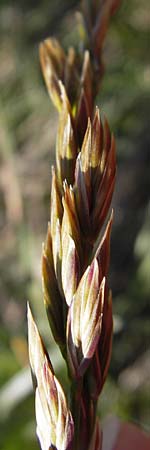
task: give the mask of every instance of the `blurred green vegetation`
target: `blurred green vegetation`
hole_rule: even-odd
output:
[[[4,450],[21,450],[29,445],[31,450],[38,448],[35,436],[34,401],[28,367],[27,344],[26,301],[30,300],[41,331],[49,348],[56,371],[62,381],[66,384],[66,374],[59,352],[55,352],[45,315],[42,299],[40,266],[41,260],[41,244],[45,237],[49,216],[50,168],[53,161],[57,126],[57,115],[48,98],[39,67],[38,50],[39,41],[54,33],[61,41],[65,48],[71,43],[77,46],[77,29],[75,11],[81,2],[68,0],[18,1],[0,1],[0,37],[1,41],[0,54],[1,67],[0,74],[0,145],[1,149],[0,164],[0,206],[1,210],[0,223],[1,230],[0,243],[1,298],[0,307],[0,447]],[[100,417],[105,417],[108,413],[117,414],[124,419],[131,420],[149,430],[150,402],[149,390],[150,386],[150,351],[149,347],[150,335],[150,308],[149,304],[150,292],[150,156],[150,133],[149,128],[150,106],[150,63],[149,59],[150,27],[149,0],[132,0],[128,2],[123,0],[120,9],[113,19],[104,48],[105,74],[97,102],[106,114],[117,139],[118,174],[113,204],[115,211],[115,218],[112,239],[110,284],[113,290],[114,318],[114,341],[110,373],[99,404]]]

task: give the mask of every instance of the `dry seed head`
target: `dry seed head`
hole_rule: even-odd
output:
[[[112,331],[112,315],[111,298],[107,286],[107,274],[109,265],[111,218],[96,252],[96,241],[107,216],[114,188],[116,164],[115,159],[115,145],[106,120],[102,124],[97,108],[94,116],[94,102],[103,72],[102,56],[101,51],[109,20],[120,0],[83,0],[84,20],[84,35],[87,49],[77,53],[71,47],[66,55],[58,42],[54,39],[47,39],[40,47],[40,59],[49,94],[59,113],[59,126],[57,139],[56,158],[57,172],[53,170],[52,183],[50,224],[43,252],[42,262],[44,299],[53,334],[62,351],[70,368],[70,375],[78,390],[78,380],[81,390],[75,396],[73,409],[80,409],[79,429],[75,431],[78,441],[77,446],[73,444],[73,422],[61,387],[57,380],[31,314],[29,311],[29,349],[31,366],[36,380],[36,408],[37,430],[42,450],[68,450],[74,448],[85,450],[101,450],[102,441],[98,423],[95,419],[95,406],[107,374],[111,351]],[[66,322],[67,310],[68,314],[66,331]],[[80,397],[81,406],[78,401]]]

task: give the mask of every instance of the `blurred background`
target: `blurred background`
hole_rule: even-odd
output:
[[[55,141],[57,128],[57,114],[49,99],[43,80],[39,64],[38,47],[41,40],[50,35],[55,35],[66,49],[70,44],[77,45],[77,22],[75,13],[81,2],[73,0],[13,0],[0,0],[0,139],[0,229],[0,271],[1,275],[0,326],[0,449],[5,450],[39,449],[35,435],[34,403],[28,362],[27,339],[26,303],[29,299],[41,332],[50,350],[51,358],[57,374],[64,385],[67,380],[63,362],[59,353],[55,350],[46,319],[42,298],[41,279],[41,246],[45,237],[49,218],[51,165],[54,160]],[[149,57],[150,37],[150,17],[149,0],[122,0],[121,7],[111,23],[104,50],[105,74],[97,103],[106,114],[117,141],[117,180],[113,204],[115,215],[111,245],[110,285],[113,291],[114,333],[112,360],[108,378],[99,403],[99,414],[103,419],[110,413],[119,415],[123,420],[130,420],[150,432],[150,303],[150,154],[150,61]]]

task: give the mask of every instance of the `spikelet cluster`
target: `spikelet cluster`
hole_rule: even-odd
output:
[[[35,323],[29,307],[28,308],[29,345],[29,355],[35,390],[37,433],[42,450],[101,450],[102,436],[96,416],[96,409],[98,398],[106,378],[110,361],[112,338],[112,299],[107,280],[109,266],[112,213],[107,220],[114,187],[116,170],[115,151],[115,140],[111,134],[106,117],[102,121],[98,107],[95,109],[95,99],[103,73],[102,48],[110,17],[118,6],[118,0],[85,0],[82,5],[82,33],[84,37],[83,50],[77,53],[71,47],[66,54],[56,39],[47,39],[40,45],[40,57],[42,69],[49,94],[59,114],[59,120],[56,144],[56,168],[52,168],[51,202],[50,219],[42,256],[42,278],[44,303],[53,336],[61,351],[67,365],[70,382],[69,399],[67,403],[62,387],[56,377],[48,355]]]

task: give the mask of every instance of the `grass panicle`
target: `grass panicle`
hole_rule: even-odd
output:
[[[29,308],[28,310],[29,346],[30,363],[35,387],[35,394],[37,433],[42,450],[100,450],[102,445],[102,435],[96,413],[97,402],[108,372],[111,352],[112,336],[112,298],[108,283],[108,278],[112,216],[108,217],[115,181],[116,168],[115,151],[115,141],[106,119],[102,119],[99,110],[95,105],[95,99],[99,89],[104,69],[102,59],[103,44],[110,18],[117,8],[119,0],[83,0],[80,16],[80,42],[79,51],[69,48],[67,55],[56,39],[48,38],[40,46],[40,59],[43,73],[50,97],[58,111],[58,130],[56,142],[56,168],[52,167],[51,209],[46,240],[43,247],[42,264],[43,296],[47,314],[53,336],[62,353],[68,369],[69,384],[68,401],[56,377],[49,358]]]

